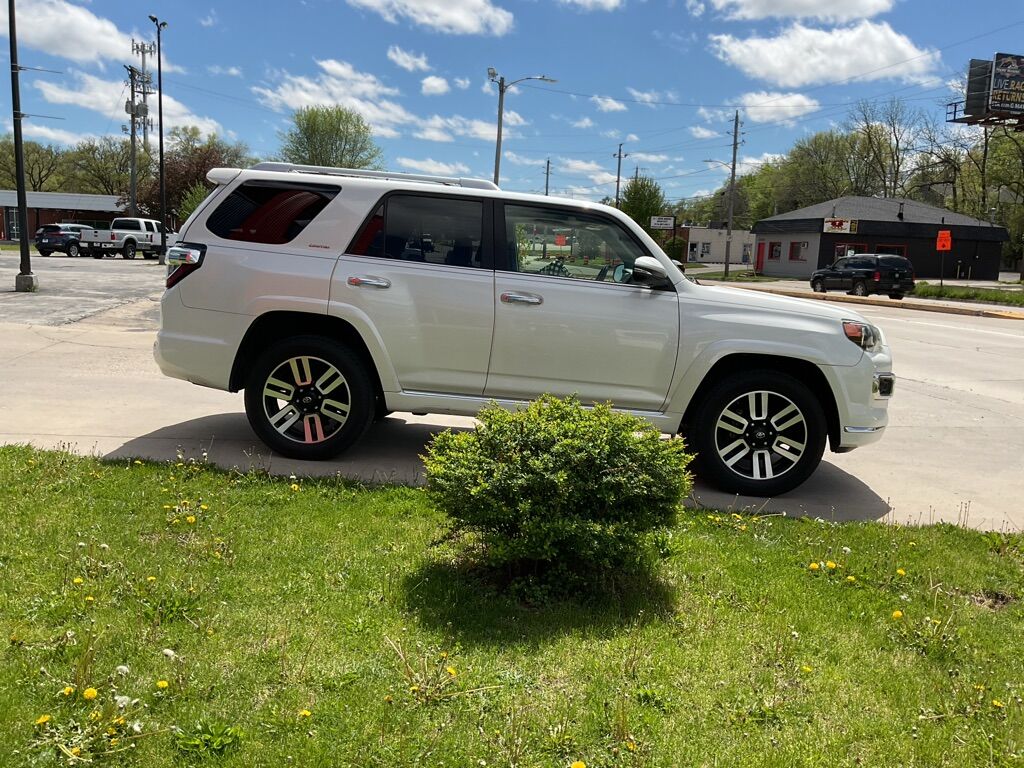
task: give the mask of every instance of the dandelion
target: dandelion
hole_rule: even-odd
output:
[[[993,699],[992,702],[992,706],[996,708],[1000,708],[1000,709],[1004,707],[1004,705],[1002,701],[998,699]]]
[[[420,687],[417,685],[411,685],[408,690],[412,693],[416,693],[420,691]]]
[[[457,672],[456,668],[452,666],[445,667],[447,672],[452,678],[456,677],[457,673]]]
[[[94,710],[90,712],[89,719],[92,721],[96,721],[102,718],[102,714],[100,710]]]
[[[159,679],[161,680],[156,681],[156,687],[161,690],[166,690],[169,686],[168,680],[163,679]]]
[[[142,461],[137,459],[133,462],[134,464],[135,465],[142,465]]]
[[[813,668],[808,665],[804,665],[801,667],[801,671],[806,674],[813,672]]]
[[[75,692],[75,688],[69,685],[63,688],[61,692],[65,697],[69,697]]]
[[[82,695],[85,700],[90,701],[94,700],[98,697],[98,692],[95,688],[89,687],[83,691]]]
[[[90,603],[94,602],[95,598],[90,595],[88,595],[84,597],[85,602]]]
[[[830,570],[834,570],[837,568],[837,564],[833,561],[830,560],[826,562],[826,567]]]
[[[811,562],[809,565],[809,570],[817,572],[820,568],[819,564],[816,562]]]
[[[75,577],[71,582],[75,585],[80,585],[84,583],[84,580],[80,577]]]
[[[193,515],[188,515],[186,518],[186,522],[191,525],[191,524],[195,524],[197,518]]]
[[[748,525],[744,524],[738,527],[741,532],[747,530],[747,526]]]
[[[626,749],[632,752],[637,751],[637,744],[632,738],[625,743]]]
[[[35,725],[38,726],[45,725],[51,721],[51,716],[48,714],[43,714],[38,717],[35,721]]]
[[[290,487],[293,492],[297,492],[300,490],[300,486],[296,483],[292,483]]]
[[[899,620],[903,618],[903,613],[902,611],[897,609],[893,611],[892,616],[893,620]]]
[[[298,717],[303,718],[307,718],[311,716],[311,711],[307,709],[303,709],[298,712]]]
[[[385,695],[384,698],[384,702],[390,705],[393,701],[393,699],[391,695]]]
[[[156,582],[157,578],[156,576],[150,575],[151,576],[147,576],[146,581],[150,583]]]
[[[909,543],[908,541],[908,546],[913,547],[917,546],[915,541],[910,541]]]
[[[906,572],[903,568],[899,568],[896,570],[896,574],[901,577],[906,576]]]
[[[582,761],[575,761],[571,764],[570,768],[586,768],[586,764]]]
[[[852,583],[856,582],[856,577],[852,575],[848,575],[846,578],[846,582]]]
[[[210,507],[206,504],[200,504],[200,509],[203,511],[207,511],[209,508]]]
[[[973,686],[975,690],[980,691],[984,691],[986,687],[985,685],[981,684],[976,684]]]
[[[111,738],[109,743],[111,747],[118,745],[119,739],[115,737]]]
[[[171,522],[173,526],[179,524],[180,520],[179,518],[173,518]]]

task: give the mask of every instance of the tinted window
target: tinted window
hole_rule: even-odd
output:
[[[128,219],[116,219],[111,224],[111,229],[131,231],[141,231],[140,221]]]
[[[869,256],[858,256],[860,257],[855,257],[850,260],[850,267],[862,269],[872,269],[877,266],[875,257]]]
[[[38,231],[48,233],[59,232],[62,228],[58,225],[42,225]]]
[[[842,258],[837,260],[833,266],[833,268],[838,270],[848,268],[851,260],[847,258]]]
[[[901,269],[912,269],[912,265],[909,260],[903,257],[895,256],[881,256],[879,260],[881,264],[890,268]]]
[[[206,225],[211,232],[221,238],[238,241],[271,244],[283,244],[292,241],[324,208],[341,191],[338,186],[268,181],[249,181],[236,188],[216,209],[207,220]]]
[[[479,201],[397,194],[390,196],[375,212],[347,250],[351,254],[410,261],[468,267],[482,267],[481,251],[483,239],[483,203]]]

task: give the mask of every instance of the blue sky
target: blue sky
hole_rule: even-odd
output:
[[[901,97],[941,121],[951,94],[948,83],[964,73],[969,57],[987,58],[997,51],[1024,54],[1024,6],[1017,0],[574,0],[219,0],[213,2],[18,0],[19,58],[23,65],[59,70],[61,74],[24,72],[21,86],[23,112],[64,118],[26,120],[26,137],[61,144],[120,131],[126,94],[123,64],[134,63],[130,40],[154,40],[150,12],[169,22],[163,36],[166,126],[187,124],[246,142],[257,156],[273,157],[292,109],[311,104],[336,102],[360,111],[374,127],[388,168],[490,178],[493,172],[497,92],[485,75],[490,66],[510,80],[544,73],[558,83],[523,82],[506,95],[501,186],[521,191],[544,191],[544,161],[552,160],[551,192],[595,199],[614,193],[617,144],[624,142],[623,174],[643,173],[659,180],[671,200],[708,193],[722,183],[725,169],[702,160],[728,161],[733,109],[740,108],[743,125],[742,167],[749,168],[789,148],[798,137],[839,124],[856,100]],[[10,86],[0,90],[4,123],[10,128]],[[6,2],[2,5],[0,27],[7,36]]]

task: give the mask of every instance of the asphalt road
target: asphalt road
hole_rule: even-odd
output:
[[[473,420],[458,417],[395,415],[373,427],[364,442],[346,458],[324,463],[303,463],[271,456],[250,431],[242,410],[242,396],[205,389],[161,376],[151,356],[163,271],[155,262],[37,257],[32,264],[42,283],[39,294],[14,294],[17,253],[0,252],[0,380],[5,396],[0,402],[0,442],[57,447],[114,458],[139,456],[160,459],[206,454],[222,467],[262,467],[279,474],[341,475],[371,482],[421,482],[420,453],[432,433],[448,427],[470,428]],[[908,523],[948,521],[980,528],[1024,529],[1024,322],[858,306],[858,310],[884,329],[895,355],[898,383],[888,431],[881,443],[843,455],[830,454],[810,481],[787,496],[771,500],[730,497],[697,485],[693,502],[721,508],[751,508],[841,520],[888,520]]]

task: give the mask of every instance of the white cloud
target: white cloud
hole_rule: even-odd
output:
[[[236,77],[241,77],[243,73],[240,67],[234,66],[225,67],[218,65],[212,65],[207,67],[208,73],[212,75],[220,75]]]
[[[97,64],[101,68],[108,62],[128,62],[133,58],[131,52],[132,36],[123,32],[109,19],[98,16],[86,8],[63,0],[21,0],[17,6],[18,45],[42,51],[80,63]],[[7,38],[9,28],[8,7],[5,2],[0,8],[0,36]],[[182,68],[168,62],[165,56],[163,66],[164,72],[183,72]],[[153,29],[149,28],[145,34],[153,34]]]
[[[712,49],[718,57],[752,77],[761,79],[783,87],[799,87],[811,84],[840,81],[854,78],[864,81],[899,78],[906,82],[922,83],[930,80],[932,71],[940,62],[939,51],[917,48],[909,38],[896,32],[885,22],[876,23],[864,20],[855,25],[827,30],[815,29],[796,23],[775,37],[752,37],[740,39],[727,34],[710,36]]]
[[[50,142],[71,146],[86,140],[97,138],[92,134],[80,134],[61,129],[34,123],[30,120],[24,120],[22,128],[25,138],[38,139]],[[12,130],[10,122],[6,120],[7,130]]]
[[[600,135],[605,138],[618,139],[621,135],[621,131],[614,129],[610,129],[601,132]]]
[[[663,163],[669,160],[669,156],[664,154],[637,152],[630,152],[630,157],[638,162],[655,163]]]
[[[758,171],[764,165],[776,162],[784,158],[784,154],[766,152],[758,156],[742,156],[737,159],[737,175],[744,175]],[[721,170],[728,172],[728,168],[721,166],[716,166]]]
[[[698,18],[705,12],[705,4],[699,0],[686,0],[686,9],[693,17]]]
[[[390,97],[399,95],[398,89],[387,86],[374,75],[358,71],[348,62],[331,59],[316,61],[321,70],[315,77],[280,73],[275,87],[256,86],[251,89],[265,105],[278,110],[290,110],[326,104],[336,104],[358,112],[373,128],[377,136],[392,137],[399,135],[396,127],[415,122],[416,118]]]
[[[513,16],[509,11],[495,6],[488,0],[346,0],[350,5],[376,13],[391,23],[398,23],[399,19],[404,19],[415,25],[450,34],[485,34],[499,36],[506,34],[512,29],[514,21]]]
[[[593,127],[596,124],[588,117],[584,117],[571,123],[573,127],[581,129],[585,129]]]
[[[639,137],[635,134],[633,133],[629,133],[626,137],[625,141],[630,142],[634,142],[639,141]]]
[[[212,27],[217,24],[218,20],[217,14],[215,9],[211,8],[209,14],[199,20],[200,25],[207,28]]]
[[[457,115],[446,117],[434,115],[429,118],[416,120],[418,129],[414,134],[415,138],[439,142],[453,142],[455,136],[467,137],[493,143],[496,139],[496,124],[488,121],[476,119],[470,119]],[[503,139],[516,138],[519,134],[513,129],[503,128]],[[519,117],[513,112],[506,114],[506,126],[514,126],[516,122],[508,123],[509,114]]]
[[[450,88],[446,79],[438,76],[428,76],[421,81],[421,92],[425,95],[441,95],[449,92]]]
[[[455,84],[459,89],[464,90],[468,89],[471,84],[471,80],[468,78],[455,78],[454,81]]]
[[[819,109],[819,101],[799,93],[786,93],[759,91],[744,94],[731,102],[743,107],[746,116],[750,121],[759,123],[778,122],[788,125],[792,125],[795,119]]]
[[[404,50],[396,45],[391,45],[387,51],[387,58],[401,68],[411,72],[420,71],[429,71],[430,67],[426,54],[416,54]]]
[[[525,157],[508,150],[503,152],[504,158],[513,163],[518,165],[535,166],[545,166],[546,162],[546,159]]]
[[[689,129],[690,133],[697,139],[708,139],[718,137],[720,133],[701,126],[691,126]]]
[[[453,176],[459,176],[469,173],[469,167],[462,163],[457,162],[449,163],[438,161],[428,158],[420,160],[404,157],[399,157],[396,161],[399,166],[423,173],[432,175]]]
[[[600,111],[605,112],[610,112],[627,111],[626,105],[612,98],[594,95],[589,100],[595,104]]]
[[[563,4],[576,6],[584,10],[589,11],[599,10],[604,11],[611,11],[617,9],[623,4],[623,0],[560,0]]]
[[[709,0],[718,11],[723,11],[732,19],[743,19],[750,20],[787,17],[792,18],[813,18],[827,21],[840,22],[868,18],[891,10],[895,0]]]
[[[109,81],[82,72],[71,71],[76,87],[68,87],[40,79],[33,83],[48,103],[76,106],[95,111],[113,120],[124,120],[124,86],[121,80]],[[223,130],[217,121],[211,118],[194,114],[183,104],[165,93],[163,97],[164,122],[167,129],[180,126],[197,126],[202,134],[222,134]],[[156,118],[156,112],[152,109],[151,117]]]
[[[605,167],[595,161],[590,161],[574,159],[562,159],[560,168],[563,173],[581,175],[604,171]]]
[[[646,91],[641,91],[627,86],[627,90],[635,100],[651,108],[656,108],[659,106],[657,102],[662,102],[671,100],[675,95],[670,92],[662,93],[656,90]]]

